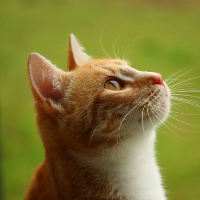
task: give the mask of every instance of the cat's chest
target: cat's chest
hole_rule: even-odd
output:
[[[154,140],[154,137],[149,138],[146,136],[142,136],[143,138],[141,141],[141,137],[137,138],[135,136],[135,142],[125,143],[123,147],[121,145],[121,149],[114,154],[107,153],[101,158],[97,158],[89,162],[91,167],[92,165],[99,173],[94,174],[97,178],[103,185],[107,185],[106,189],[111,198],[111,199],[138,200],[147,200],[151,199],[156,200],[165,200],[164,190],[162,188],[162,184],[160,176],[158,167],[155,161],[154,151],[154,147],[153,143],[145,142],[145,137],[147,141]]]
[[[102,181],[103,185],[107,185],[107,197],[106,199],[127,200],[150,200],[148,199],[157,200],[165,200],[165,193],[163,189],[162,188],[162,184],[157,165],[153,161],[149,160],[148,160],[145,168],[142,163],[137,166],[131,165],[131,164],[127,166],[117,166],[119,167],[113,166],[112,169],[112,173],[110,170],[109,174],[105,174],[106,179],[104,179],[105,182]],[[108,197],[109,195],[110,197],[109,199]]]

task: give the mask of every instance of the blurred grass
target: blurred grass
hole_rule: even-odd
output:
[[[79,38],[89,54],[95,57],[104,57],[100,44],[100,33],[105,26],[102,36],[102,44],[110,56],[114,58],[113,45],[116,38],[120,36],[115,45],[116,54],[122,56],[127,46],[134,40],[127,51],[133,67],[139,70],[160,72],[164,78],[187,66],[200,63],[200,2],[195,0],[175,1],[142,0],[134,1],[128,0],[122,1],[72,0],[42,1],[18,0],[14,1],[8,0],[1,0],[0,5],[0,42],[0,68],[2,129],[1,142],[3,146],[3,193],[6,200],[21,200],[35,168],[43,159],[44,155],[42,144],[38,135],[34,120],[35,113],[32,104],[32,98],[28,81],[26,63],[29,54],[35,51],[45,56],[62,69],[66,69],[68,36],[72,32]],[[200,132],[185,132],[170,126],[173,131],[189,142],[185,141],[163,126],[158,134],[158,141],[157,145],[159,162],[163,168],[162,172],[164,176],[166,188],[169,192],[169,199],[196,200],[200,199]],[[191,113],[200,113],[198,108],[186,105],[181,111]],[[186,121],[198,125],[200,117],[184,115]],[[176,126],[185,130],[190,130],[189,126],[172,119],[169,121]],[[200,75],[200,67],[183,77],[185,79]],[[193,83],[199,86],[199,79],[194,79]]]

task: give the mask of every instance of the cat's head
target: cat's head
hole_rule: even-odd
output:
[[[123,60],[115,59],[93,59],[85,53],[75,38],[71,33],[69,48],[69,71],[65,72],[59,69],[48,60],[36,53],[31,54],[28,62],[30,79],[33,93],[35,99],[37,115],[37,121],[41,136],[45,147],[59,149],[62,151],[69,149],[80,152],[87,152],[93,149],[103,148],[108,147],[113,148],[120,144],[120,142],[136,134],[148,134],[149,130],[155,129],[155,127],[165,119],[170,108],[170,104],[169,100],[170,94],[169,89],[163,81],[161,75],[157,73],[139,71],[129,66],[129,63]]]

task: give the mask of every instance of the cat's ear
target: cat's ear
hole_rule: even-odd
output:
[[[68,61],[68,65],[69,71],[73,70],[77,67],[79,67],[83,65],[88,62],[91,58],[91,57],[84,52],[84,48],[80,45],[76,38],[73,34],[70,34],[69,46]]]
[[[53,110],[63,110],[63,108],[61,104],[63,96],[62,89],[61,90],[62,84],[62,79],[63,73],[66,73],[56,67],[49,61],[42,56],[36,53],[32,53],[29,58],[28,64],[29,70],[29,74],[32,88],[34,96],[45,108]]]

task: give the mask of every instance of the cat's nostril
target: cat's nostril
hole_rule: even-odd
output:
[[[153,77],[154,84],[164,85],[163,78],[162,80],[162,75],[161,74],[157,74],[157,75]]]

